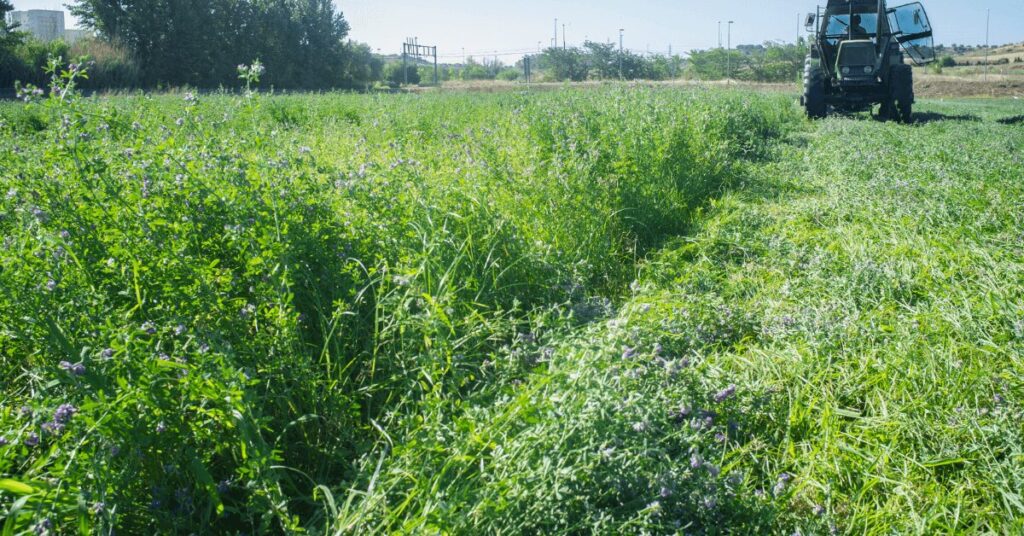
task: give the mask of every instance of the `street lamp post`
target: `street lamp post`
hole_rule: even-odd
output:
[[[731,67],[731,27],[735,22],[730,20],[728,23],[727,62],[727,80],[731,83],[732,74]]]
[[[620,80],[624,79],[623,78],[623,57],[624,49],[623,45],[624,29],[620,28],[619,31],[619,42],[620,46],[619,53],[619,70]]]
[[[722,41],[722,33],[721,29],[722,21],[718,21],[718,48],[721,49]]]
[[[986,25],[986,45],[985,62],[986,66],[985,73],[985,79],[987,82],[988,78],[990,69],[989,57],[990,51],[990,21],[991,9],[987,10]]]

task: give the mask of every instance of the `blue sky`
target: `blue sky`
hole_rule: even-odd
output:
[[[525,51],[549,45],[554,34],[554,18],[559,18],[559,40],[564,21],[569,44],[579,44],[585,39],[618,42],[618,28],[625,28],[625,47],[637,51],[667,51],[670,44],[675,52],[716,46],[718,42],[718,21],[734,20],[732,39],[733,45],[778,40],[793,41],[797,35],[798,14],[814,10],[817,0],[707,0],[523,0],[512,2],[486,2],[467,0],[344,0],[337,3],[352,25],[352,38],[365,42],[384,53],[396,52],[406,37],[418,37],[421,44],[436,44],[449,61],[458,61],[463,49],[471,56],[494,56],[496,51],[506,62]],[[986,10],[992,9],[991,39],[994,44],[1024,41],[1024,0],[922,0],[932,19],[938,43],[984,43]],[[14,0],[15,9],[60,9],[65,0]],[[727,33],[723,27],[723,43]]]

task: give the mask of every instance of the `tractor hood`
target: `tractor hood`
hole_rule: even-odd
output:
[[[854,80],[875,79],[878,66],[878,57],[876,53],[875,44],[871,39],[865,40],[851,40],[843,41],[840,45],[835,66],[839,79],[843,81]]]

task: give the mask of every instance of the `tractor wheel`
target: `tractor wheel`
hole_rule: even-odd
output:
[[[895,102],[892,98],[882,101],[877,118],[882,121],[890,121],[896,119],[897,115],[897,111]]]
[[[895,100],[895,118],[902,123],[909,124],[913,122],[913,115],[912,110],[915,99],[913,81],[913,73],[910,66],[901,65],[893,67],[890,78],[890,85],[893,99]]]
[[[820,67],[814,67],[809,60],[805,63],[803,103],[808,117],[813,119],[824,118],[827,113],[827,107],[825,99],[824,75]]]

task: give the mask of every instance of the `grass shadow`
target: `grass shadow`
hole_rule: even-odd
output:
[[[972,114],[951,115],[935,112],[919,112],[913,114],[913,124],[924,124],[941,121],[979,122],[983,122],[981,118]]]
[[[1015,125],[1024,124],[1024,115],[1019,115],[1017,116],[1010,117],[999,119],[997,122],[1001,124],[1008,125]]]

